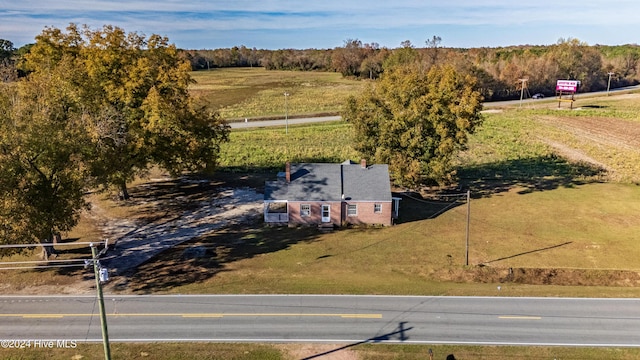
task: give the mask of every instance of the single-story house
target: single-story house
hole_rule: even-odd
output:
[[[399,198],[392,198],[388,166],[379,164],[368,165],[364,159],[359,164],[348,161],[340,164],[320,163],[286,163],[285,172],[279,174],[278,180],[265,182],[264,209],[264,219],[266,223],[273,224],[335,226],[346,224],[366,224],[391,225],[398,214]]]

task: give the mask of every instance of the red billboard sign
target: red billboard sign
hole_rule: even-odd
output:
[[[574,92],[578,92],[577,91],[580,84],[580,81],[576,80],[557,80],[556,89],[556,91]]]

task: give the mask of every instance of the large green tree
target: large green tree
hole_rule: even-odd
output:
[[[127,182],[144,173],[152,166],[157,165],[174,174],[179,174],[185,171],[212,171],[215,167],[220,144],[228,139],[229,126],[216,114],[196,108],[187,88],[191,82],[189,63],[166,37],[152,35],[147,38],[136,33],[127,33],[119,27],[107,26],[97,30],[72,24],[64,31],[54,28],[46,28],[36,39],[36,43],[25,57],[24,68],[35,73],[47,73],[61,64],[62,59],[71,58],[85,77],[76,84],[79,89],[87,131],[92,137],[94,148],[89,162],[93,175],[97,177],[99,184],[118,187],[123,198],[128,198]]]
[[[354,124],[355,133],[355,148],[365,156],[376,162],[389,164],[391,175],[398,184],[411,187],[432,183],[445,184],[453,180],[454,173],[452,165],[452,161],[457,152],[466,146],[468,134],[473,132],[481,123],[482,97],[475,87],[475,79],[468,75],[459,74],[450,66],[434,66],[427,71],[421,62],[414,62],[387,69],[378,83],[370,87],[357,97],[350,97],[347,101],[343,115],[344,119]]]
[[[68,231],[77,223],[80,211],[87,206],[84,196],[85,192],[97,186],[118,185],[127,198],[126,183],[155,164],[177,175],[186,171],[211,171],[216,166],[220,144],[228,138],[229,127],[219,116],[194,107],[188,92],[190,67],[166,38],[153,35],[147,39],[134,33],[127,34],[119,28],[107,26],[100,30],[82,29],[72,25],[64,31],[53,28],[45,29],[20,65],[29,75],[11,83],[0,83],[0,243],[20,243],[51,242],[62,232]]]
[[[84,163],[84,153],[90,144],[82,125],[82,113],[76,88],[69,80],[78,74],[73,68],[60,67],[45,76],[32,74],[28,80],[0,85],[0,244],[19,244],[35,242],[50,243],[62,232],[68,231],[77,223],[80,211],[87,206],[83,196],[91,182],[88,170]],[[53,247],[43,247],[45,259],[52,253]],[[1,253],[12,253],[11,249]]]

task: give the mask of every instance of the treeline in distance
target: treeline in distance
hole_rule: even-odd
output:
[[[345,40],[343,46],[330,49],[290,49],[268,50],[238,46],[223,49],[181,50],[183,55],[190,63],[194,71],[225,67],[263,67],[268,70],[325,71],[339,72],[346,77],[366,79],[377,79],[385,70],[402,61],[406,57],[413,58],[419,56],[426,69],[436,64],[452,64],[457,70],[474,76],[485,101],[519,98],[523,79],[527,79],[526,83],[528,94],[541,93],[549,96],[554,94],[556,81],[560,79],[581,80],[581,92],[604,90],[609,86],[613,88],[640,84],[640,46],[634,44],[613,46],[589,45],[576,39],[561,39],[554,45],[527,45],[493,48],[485,47],[465,49],[442,47],[440,37],[434,36],[422,47],[415,46],[408,41],[402,42],[398,48],[390,49],[374,43],[364,43],[356,39]],[[29,52],[30,44],[15,50],[9,40],[0,39],[0,81],[6,81],[20,74],[19,58]],[[18,66],[12,70],[7,65],[12,58]]]

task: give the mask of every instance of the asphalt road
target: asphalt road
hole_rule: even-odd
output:
[[[237,122],[233,122],[229,123],[232,129],[253,128],[257,127],[280,126],[284,126],[300,124],[305,124],[329,121],[336,121],[341,120],[341,116],[325,116],[323,117],[295,118],[257,121]],[[498,108],[504,106],[511,106],[520,104],[520,100],[508,100],[506,101],[488,102],[484,103],[484,108],[487,110],[493,108]],[[610,90],[610,95],[616,95],[640,89],[640,86],[630,86],[628,87],[618,88]],[[598,91],[600,92],[582,93],[575,94],[575,99],[596,96],[607,96],[607,91]],[[555,100],[555,97],[547,97],[541,100],[531,99],[524,99],[521,103],[526,104],[540,102],[546,100]]]
[[[341,120],[341,116],[326,116],[322,117],[296,118],[284,119],[268,120],[256,121],[238,122],[234,122],[228,123],[232,129],[251,128],[257,127],[278,126],[286,126],[291,125],[313,123],[331,121],[336,121]]]
[[[157,296],[106,296],[105,301],[110,340],[115,342],[136,341],[291,342],[323,342],[352,344],[366,342],[429,344],[531,345],[640,347],[640,299],[511,298],[491,297],[374,296],[258,295],[187,295]],[[24,340],[47,339],[101,342],[99,308],[95,297],[79,296],[45,296],[41,297],[1,296],[0,301],[0,340],[20,339]]]

